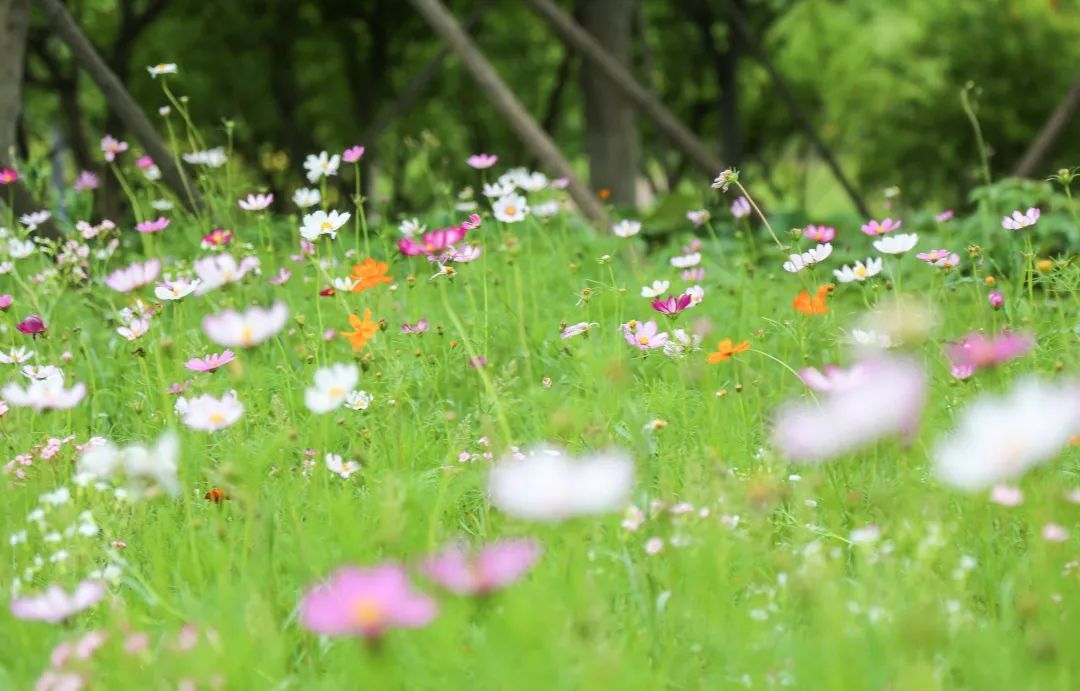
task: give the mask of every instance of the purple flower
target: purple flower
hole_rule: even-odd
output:
[[[80,583],[70,595],[58,585],[53,585],[40,595],[17,598],[11,602],[11,612],[15,617],[25,620],[37,620],[55,624],[63,621],[91,607],[101,600],[105,593],[105,586],[100,581],[87,581]]]
[[[946,222],[952,219],[954,215],[953,210],[949,209],[940,213],[935,216],[935,221],[941,223]]]
[[[43,333],[47,330],[45,324],[39,315],[32,314],[16,325],[17,330],[22,333],[34,336]]]
[[[353,146],[345,150],[342,155],[343,160],[347,163],[356,163],[362,158],[365,152],[365,147],[356,145],[358,146]]]
[[[303,626],[314,633],[322,635],[354,635],[375,641],[391,628],[420,628],[431,622],[438,612],[436,601],[413,588],[403,567],[393,563],[387,563],[368,569],[352,566],[343,567],[334,572],[326,582],[313,587],[304,596],[300,606],[300,620]]]
[[[79,174],[74,184],[73,188],[75,192],[80,192],[97,189],[100,183],[97,175],[90,171],[83,170]]]
[[[540,547],[532,540],[505,540],[484,547],[474,554],[458,546],[449,547],[442,552],[427,559],[421,568],[429,578],[448,590],[460,595],[484,595],[517,581],[533,567],[540,555]]]
[[[413,325],[404,322],[401,327],[403,332],[409,334],[422,334],[428,332],[428,323],[426,318],[422,318]]]
[[[13,302],[13,297],[9,294],[2,294],[0,297],[0,311],[6,311],[12,306]]]
[[[999,291],[991,291],[988,295],[988,304],[995,310],[999,310],[1003,306],[1004,302],[1003,294]]]
[[[692,295],[685,293],[678,296],[670,295],[665,299],[652,301],[651,305],[653,309],[663,314],[670,316],[676,315],[690,306],[693,299]]]

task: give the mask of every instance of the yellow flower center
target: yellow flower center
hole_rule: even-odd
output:
[[[515,207],[511,205],[505,208],[505,214],[511,216],[516,214],[516,207]]]
[[[383,619],[383,614],[382,609],[379,604],[369,599],[365,598],[351,605],[350,610],[354,620],[359,626],[367,628],[377,626]]]
[[[241,343],[246,346],[251,345],[253,340],[253,327],[249,325],[245,325],[241,330],[240,339]]]
[[[324,221],[321,225],[321,230],[325,231],[330,230],[334,227],[332,223],[328,221]]]
[[[864,266],[859,266],[854,269],[854,274],[858,277],[863,278],[867,275],[867,270]]]
[[[329,395],[333,398],[339,398],[345,394],[344,388],[338,386],[334,386],[329,389]]]
[[[215,411],[209,415],[209,421],[215,425],[221,425],[225,422],[225,418],[224,414],[219,411]]]
[[[645,336],[640,336],[638,340],[641,345],[648,345],[649,343],[649,337]]]

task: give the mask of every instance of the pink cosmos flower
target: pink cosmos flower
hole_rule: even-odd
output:
[[[1023,501],[1023,492],[1018,488],[1005,485],[997,485],[992,488],[990,498],[991,501],[1000,505],[1008,507],[1014,507],[1020,505]]]
[[[163,217],[160,217],[152,221],[144,221],[136,225],[136,230],[141,233],[155,233],[160,232],[169,226],[170,220]]]
[[[670,295],[665,299],[652,301],[651,305],[653,309],[663,314],[670,316],[676,315],[690,306],[693,296],[689,294],[685,293],[678,296]]]
[[[267,194],[263,194],[249,194],[246,198],[238,200],[238,204],[240,208],[246,211],[261,211],[266,209],[272,204],[274,197],[273,193]]]
[[[485,366],[488,364],[486,358],[482,356],[476,356],[478,357],[470,358],[467,362],[468,366],[477,369]]]
[[[142,170],[146,170],[154,166],[154,162],[152,158],[144,155],[136,160],[136,166]]]
[[[975,367],[970,364],[952,364],[950,367],[950,373],[953,378],[961,381],[969,379],[975,373]]]
[[[16,329],[22,333],[34,336],[46,332],[46,327],[40,315],[32,314],[16,325]]]
[[[365,152],[365,147],[356,145],[345,150],[342,155],[342,159],[347,163],[356,163],[362,158]]]
[[[128,150],[128,143],[120,141],[110,135],[106,135],[101,141],[101,149],[107,162],[113,162],[118,154],[122,153]]]
[[[13,299],[12,295],[8,294],[2,294],[0,297],[0,311],[7,311],[11,307],[13,303]]]
[[[1003,294],[999,291],[991,291],[987,297],[989,305],[995,310],[1000,310],[1004,303]]]
[[[81,582],[70,595],[59,586],[54,585],[40,595],[17,598],[11,602],[11,612],[17,618],[25,620],[37,620],[57,624],[93,606],[103,598],[106,590],[104,584],[99,581],[88,581]]]
[[[404,238],[398,242],[399,251],[406,256],[429,255],[435,255],[460,242],[464,239],[469,230],[463,226],[453,226],[443,229],[438,229],[423,235],[419,242],[415,239],[410,237]]]
[[[871,236],[876,236],[885,234],[899,229],[903,221],[886,218],[880,222],[872,219],[867,223],[861,226],[861,231],[865,234]]]
[[[98,177],[94,172],[83,170],[78,175],[73,186],[74,191],[80,193],[86,191],[98,189],[100,182]]]
[[[485,595],[509,585],[518,580],[531,570],[540,555],[540,549],[537,543],[523,539],[502,541],[487,545],[474,554],[459,546],[452,546],[424,561],[422,569],[426,576],[448,590],[459,595]]]
[[[351,566],[343,567],[334,572],[326,582],[313,587],[304,596],[300,605],[300,621],[304,627],[316,634],[337,636],[346,635],[360,636],[370,640],[377,640],[388,630],[394,628],[420,628],[431,622],[439,611],[435,600],[413,589],[404,568],[397,564],[387,563],[368,569]]]
[[[273,285],[283,285],[291,278],[292,272],[282,266],[277,273],[267,281]]]
[[[803,236],[820,243],[829,243],[835,238],[836,232],[835,228],[822,225],[817,226],[813,225],[808,225],[804,231]]]
[[[689,269],[681,272],[680,276],[682,280],[690,282],[695,282],[699,283],[705,279],[705,270],[702,268],[695,268],[693,269]]]
[[[0,168],[0,184],[5,186],[16,182],[19,178],[17,171],[12,168],[4,167],[6,168]]]
[[[935,216],[935,221],[942,223],[951,220],[954,216],[953,210],[948,209],[940,213]]]
[[[472,230],[478,228],[481,224],[482,220],[479,214],[473,213],[468,218],[466,221],[462,222],[461,226],[467,230]]]
[[[192,358],[185,363],[185,367],[190,370],[198,372],[211,372],[235,360],[235,354],[230,350],[227,349],[220,353],[209,354],[201,358]]]
[[[227,246],[235,237],[233,231],[225,229],[215,229],[201,238],[201,245],[204,249],[219,248]]]
[[[1011,216],[1006,216],[1002,218],[1002,227],[1007,230],[1020,230],[1035,225],[1041,216],[1041,210],[1033,207],[1024,212],[1017,210],[1013,211]]]
[[[941,268],[950,269],[959,265],[960,261],[959,255],[946,249],[934,249],[927,252],[917,253],[917,258],[933,266]]]
[[[643,351],[656,348],[661,348],[667,344],[669,338],[667,332],[659,332],[656,322],[651,320],[643,323],[633,320],[621,326],[625,340],[632,345]]]
[[[751,206],[745,196],[740,196],[731,204],[731,212],[734,218],[740,219],[750,215],[751,211]]]
[[[815,391],[826,392],[842,391],[858,385],[863,381],[865,374],[864,367],[857,363],[847,370],[831,365],[824,366],[820,371],[813,367],[801,369],[798,373],[799,377],[807,387]]]
[[[1034,346],[1034,340],[1030,335],[1023,333],[1004,332],[994,339],[979,332],[973,332],[962,339],[948,345],[948,355],[954,367],[969,367],[975,370],[1001,364],[1020,357],[1030,351]]]
[[[486,169],[495,165],[498,159],[497,155],[492,155],[485,153],[470,155],[466,160],[466,163],[471,167],[478,170]]]
[[[300,239],[300,250],[299,254],[290,256],[291,260],[297,263],[301,263],[305,261],[305,258],[314,254],[315,252],[315,246],[311,241],[304,239]]]
[[[160,273],[161,263],[159,259],[150,259],[143,263],[135,262],[126,267],[112,272],[104,281],[105,285],[118,292],[125,293],[141,288],[153,282]]]
[[[422,318],[413,325],[404,322],[401,327],[403,332],[409,334],[422,334],[428,332],[428,323],[426,318]]]

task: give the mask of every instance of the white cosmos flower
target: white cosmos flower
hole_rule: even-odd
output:
[[[353,410],[361,411],[367,409],[373,401],[373,396],[362,390],[354,390],[347,395],[346,399],[345,406]]]
[[[692,252],[694,253],[679,255],[671,258],[670,262],[673,267],[678,268],[689,268],[698,265],[701,261],[701,256],[700,252]]]
[[[349,394],[353,391],[359,379],[359,370],[355,364],[336,364],[329,367],[317,369],[314,376],[314,387],[307,388],[305,392],[305,404],[313,413],[322,414],[335,410],[345,403]]]
[[[127,325],[117,328],[117,333],[129,341],[137,340],[147,332],[149,328],[149,320],[144,317],[132,321]]]
[[[29,241],[20,240],[16,238],[11,238],[8,243],[8,254],[13,259],[22,259],[28,257],[35,251],[36,247],[33,242]]]
[[[157,76],[172,74],[177,74],[177,65],[174,63],[162,63],[152,66],[148,66],[147,69],[151,77],[156,79]]]
[[[337,291],[344,292],[350,292],[355,286],[357,282],[353,279],[348,277],[336,277],[331,282],[332,287]]]
[[[793,273],[801,271],[805,268],[819,263],[827,258],[831,255],[833,247],[829,242],[825,244],[820,244],[800,254],[793,254],[789,255],[789,261],[785,262],[782,268],[786,271]]]
[[[638,234],[641,229],[641,224],[639,221],[624,219],[615,224],[612,229],[613,234],[622,238],[627,238]]]
[[[426,225],[421,223],[417,218],[403,220],[399,226],[399,231],[406,237],[412,237],[423,233],[426,229]]]
[[[169,431],[162,434],[152,449],[138,443],[121,448],[109,442],[92,446],[83,452],[77,463],[78,472],[96,479],[106,480],[116,475],[124,475],[134,486],[133,491],[141,493],[140,485],[154,484],[175,497],[179,491],[178,469],[179,439],[175,433]]]
[[[168,211],[173,209],[174,205],[171,201],[164,199],[158,199],[151,202],[151,206],[156,210],[161,211]]]
[[[663,347],[664,354],[672,358],[677,359],[682,358],[695,351],[700,350],[700,344],[702,340],[702,336],[698,334],[691,334],[682,329],[674,329],[671,334],[668,340]]]
[[[699,305],[703,301],[705,292],[703,288],[699,285],[693,285],[686,289],[683,294],[690,297],[690,301],[688,308]]]
[[[238,200],[238,204],[243,210],[252,212],[265,210],[270,206],[274,198],[274,194],[249,194],[246,198]]]
[[[15,383],[9,383],[0,392],[5,401],[12,406],[19,407],[29,407],[36,411],[52,409],[66,409],[74,407],[82,400],[86,393],[85,384],[79,383],[69,389],[64,388],[64,377],[53,377],[42,380],[34,380],[24,389]]]
[[[236,282],[252,271],[257,271],[260,265],[260,258],[253,256],[247,257],[239,262],[229,253],[219,253],[200,258],[194,262],[193,268],[199,279],[199,284],[195,292],[200,296],[225,285]]]
[[[517,178],[517,186],[527,192],[536,192],[545,189],[548,185],[548,179],[543,173],[537,172],[522,172]]]
[[[965,491],[976,491],[1019,477],[1031,468],[1054,458],[1074,434],[1080,433],[1080,382],[1072,381],[1056,385],[1026,377],[1005,395],[985,394],[962,410],[956,430],[938,443],[932,453],[937,476],[946,484]]]
[[[213,168],[217,168],[223,166],[227,161],[227,156],[223,147],[216,147],[211,149],[202,151],[196,151],[191,153],[183,154],[182,159],[191,165],[201,165]]]
[[[511,194],[500,198],[493,203],[493,214],[496,219],[505,223],[513,223],[523,221],[529,212],[529,208],[526,199],[519,195]]]
[[[856,261],[853,266],[844,265],[841,269],[832,271],[840,283],[848,283],[856,281],[860,282],[877,275],[881,272],[883,265],[883,260],[879,257],[869,257],[865,264],[860,261]]]
[[[29,379],[36,380],[43,380],[53,377],[57,377],[62,380],[64,376],[63,371],[52,365],[43,365],[39,366],[25,365],[20,370],[21,374]]]
[[[235,391],[229,391],[219,399],[209,394],[204,394],[189,400],[182,396],[177,399],[175,409],[184,424],[195,430],[212,432],[222,429],[235,423],[242,417],[244,407],[238,399]]]
[[[34,351],[29,351],[25,346],[21,346],[12,349],[6,353],[0,351],[0,364],[21,364],[30,360],[34,355]]]
[[[303,165],[307,172],[306,175],[309,182],[314,183],[318,182],[321,178],[336,175],[340,164],[340,155],[336,154],[330,156],[327,151],[323,151],[317,155],[311,154],[307,156]]]
[[[308,188],[299,188],[294,193],[292,200],[299,208],[304,209],[319,204],[321,200],[321,194],[318,189]]]
[[[172,301],[179,300],[193,293],[199,286],[201,282],[198,278],[193,280],[182,278],[171,281],[165,281],[159,284],[155,288],[155,296],[161,300]]]
[[[855,345],[870,349],[888,349],[897,345],[887,333],[882,333],[872,330],[852,329],[851,334],[851,340]]]
[[[51,213],[46,210],[41,210],[26,214],[19,217],[18,221],[29,229],[27,230],[34,230],[40,225],[44,223],[51,217]]]
[[[490,184],[484,184],[482,191],[483,195],[491,199],[496,199],[512,195],[516,189],[515,185],[511,183],[506,183],[498,182]]]
[[[892,234],[881,237],[873,242],[874,248],[884,254],[902,254],[912,249],[916,244],[918,240],[918,235],[914,233],[907,234]]]
[[[323,235],[330,235],[331,239],[336,238],[337,231],[352,217],[349,212],[341,213],[332,210],[328,213],[320,210],[304,216],[300,232],[303,237],[311,242]]]
[[[616,450],[593,453],[574,459],[561,449],[540,445],[526,452],[522,458],[504,457],[491,470],[488,483],[489,499],[494,506],[506,514],[520,519],[553,522],[575,517],[619,511],[626,507],[634,482],[634,463],[626,452]]]
[[[1006,216],[1002,218],[1002,227],[1007,230],[1018,230],[1033,226],[1039,220],[1041,213],[1040,209],[1032,207],[1025,212],[1017,210],[1013,211],[1011,216]]]
[[[254,306],[249,308],[242,313],[228,309],[218,313],[205,316],[202,323],[204,331],[209,338],[219,345],[230,347],[252,347],[267,340],[276,334],[283,328],[288,317],[288,308],[284,302],[277,301],[269,308]]]
[[[327,469],[345,479],[347,479],[353,474],[359,470],[359,464],[352,461],[344,462],[340,455],[331,453],[327,453],[325,457],[325,462]]]
[[[640,295],[644,298],[653,298],[662,297],[668,290],[670,286],[670,282],[666,280],[656,280],[649,286],[642,286]]]

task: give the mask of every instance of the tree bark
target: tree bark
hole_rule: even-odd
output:
[[[633,106],[615,84],[602,73],[594,63],[588,63],[580,72],[585,124],[585,149],[590,163],[590,183],[594,189],[606,189],[610,191],[612,202],[630,207],[636,203],[635,185],[638,165],[638,139],[636,114]],[[600,47],[628,73],[630,68],[632,27],[634,0],[577,0],[583,28],[590,33]]]
[[[616,86],[621,93],[635,105],[640,112],[653,121],[658,129],[703,172],[711,178],[720,172],[725,166],[721,159],[710,152],[707,146],[669,111],[654,94],[646,89],[586,31],[567,14],[550,0],[524,0],[534,11],[547,21],[564,42],[579,54]]]
[[[1080,79],[1071,86],[1064,99],[1051,114],[1037,136],[1016,166],[1013,173],[1014,177],[1029,177],[1034,174],[1037,169],[1045,163],[1055,145],[1080,108]]]
[[[175,159],[143,111],[133,99],[84,34],[59,0],[38,0],[39,4],[50,20],[57,36],[69,47],[76,62],[97,84],[109,106],[139,141],[161,171],[163,180],[186,206],[193,209],[199,203],[194,190],[188,195]]]
[[[570,164],[550,138],[523,107],[473,42],[439,0],[410,0],[411,3],[455,54],[481,90],[500,113],[525,146],[531,150],[549,170],[559,176],[567,178],[569,194],[585,216],[594,222],[606,224],[607,216],[605,209],[576,175]]]

